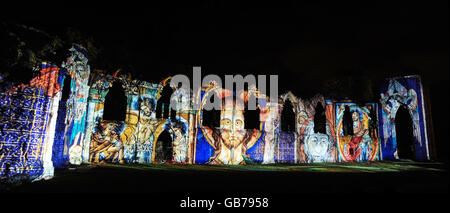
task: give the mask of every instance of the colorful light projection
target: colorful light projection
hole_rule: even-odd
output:
[[[414,149],[415,159],[422,160],[430,159],[429,153],[424,102],[421,80],[419,76],[405,76],[407,77],[389,78],[381,88],[380,100],[381,106],[379,110],[380,118],[379,120],[382,155],[382,160],[388,160],[399,159],[398,152],[398,143],[396,133],[396,115],[399,108],[403,106],[407,108],[411,117],[413,125]]]
[[[162,163],[166,161],[176,163],[186,163],[190,160],[188,155],[189,143],[188,124],[191,116],[189,112],[181,108],[176,111],[176,115],[174,119],[164,118],[156,118],[156,107],[163,87],[166,86],[167,78],[160,84],[153,84],[141,81],[126,79],[126,76],[122,75],[117,77],[108,75],[98,75],[90,91],[88,122],[87,126],[92,132],[89,144],[89,155],[84,158],[89,162],[100,162],[131,163],[135,162],[142,163]],[[121,82],[122,86],[125,91],[127,101],[126,117],[124,121],[119,121],[103,120],[104,105],[104,101],[110,87],[115,80]],[[165,158],[166,152],[175,152],[169,159]],[[163,137],[159,138],[161,134],[170,136],[162,141]],[[182,96],[183,92],[175,90],[176,94]],[[164,143],[169,143],[170,147],[160,146]]]
[[[310,99],[301,99],[289,92],[280,96],[277,103],[270,103],[269,98],[255,89],[233,92],[220,88],[213,83],[208,87],[199,88],[197,99],[190,99],[192,91],[184,91],[183,87],[171,84],[169,77],[157,84],[132,79],[129,75],[120,75],[120,70],[111,76],[99,71],[94,72],[89,86],[88,81],[90,73],[89,62],[85,49],[76,44],[70,49],[71,55],[61,69],[44,63],[39,75],[32,79],[28,85],[20,85],[0,94],[1,111],[0,116],[0,176],[28,175],[33,179],[53,177],[53,167],[62,168],[70,164],[106,162],[119,163],[167,163],[190,164],[248,164],[339,162],[359,162],[383,159],[399,159],[396,125],[397,111],[401,106],[407,109],[412,121],[415,159],[429,159],[429,155],[422,87],[419,76],[410,76],[390,79],[381,89],[381,108],[375,102],[360,106],[350,102],[334,102],[318,95]],[[104,107],[117,107],[112,105],[104,106],[108,95],[115,97],[112,90],[115,81],[123,91],[125,120],[104,120]],[[205,114],[203,108],[205,102],[213,93],[224,103],[218,119],[220,126],[203,125]],[[259,120],[256,128],[245,125],[249,120],[238,102],[228,101],[229,97],[242,100],[245,105],[252,94],[258,99]],[[61,89],[64,82],[70,84],[68,96],[64,98]],[[197,104],[203,107],[193,111],[190,106]],[[166,111],[174,102],[178,108]]]
[[[79,165],[82,161],[82,157],[83,147],[86,147],[84,143],[86,130],[85,130],[87,107],[87,101],[89,89],[88,80],[89,80],[90,70],[89,61],[86,49],[76,44],[69,50],[71,52],[71,56],[67,59],[67,63],[63,64],[71,76],[71,93],[66,105],[66,130],[65,145],[68,149],[64,149],[64,156],[69,159],[69,162],[74,165]]]
[[[1,131],[0,140],[0,177],[11,177],[19,175],[25,175],[32,179],[49,178],[53,176],[53,167],[51,159],[53,139],[57,109],[58,109],[59,93],[60,86],[57,80],[58,78],[59,68],[43,62],[39,75],[31,79],[30,83],[26,85],[20,85],[4,93],[0,93],[1,118],[0,127]]]
[[[299,112],[297,116],[298,129],[300,133],[299,136],[298,162],[301,163],[328,162],[336,162],[336,142],[334,119],[334,113],[333,104],[330,100],[326,100],[322,95],[317,95],[308,100],[299,99],[298,110]],[[325,128],[324,132],[315,131],[315,124],[320,121],[315,121],[316,113],[316,108],[320,108],[319,107],[325,106],[325,110],[321,113],[325,113]]]
[[[90,71],[88,56],[86,49],[79,45],[73,43],[73,46],[69,49],[70,55],[66,62],[62,64],[62,68],[58,78],[58,83],[62,85],[66,84],[70,85],[68,89],[68,93],[63,95],[67,96],[62,99],[62,94],[59,94],[58,102],[58,106],[55,110],[54,121],[56,129],[52,137],[54,137],[52,153],[52,159],[53,163],[56,168],[63,168],[69,164],[77,165],[81,164],[81,156],[83,149],[83,145],[84,137],[86,133],[85,129],[87,108],[86,106],[87,100],[87,96],[89,89],[88,82]]]
[[[361,107],[354,103],[350,102],[343,102],[339,103],[335,103],[336,117],[336,125],[338,156],[338,162],[356,162],[373,161],[379,159],[379,142],[376,132],[370,131],[369,126],[370,120],[376,118],[376,116],[370,116],[372,109],[376,110],[377,106],[375,103],[369,103],[362,107]],[[346,135],[344,129],[345,123],[346,107],[351,118],[350,120],[353,131]]]
[[[237,106],[237,101],[233,103],[233,98],[240,98],[243,103],[247,103],[249,94],[253,92],[258,100],[261,114],[266,114],[268,110],[265,104],[265,96],[261,95],[256,90],[246,91],[240,91],[236,94],[230,91],[221,88],[211,83],[211,87],[202,87],[199,96],[199,101],[201,108],[196,112],[194,146],[194,164],[224,164],[231,165],[263,162],[264,154],[264,123],[260,124],[258,129],[245,129],[244,106]],[[220,127],[216,128],[203,125],[203,108],[207,99],[213,94],[223,101],[223,107],[220,113]]]
[[[274,158],[274,163],[295,163],[297,155],[295,155],[296,151],[297,138],[295,118],[297,114],[297,98],[290,92],[282,95],[277,108],[278,112],[278,118],[276,122],[279,122],[278,127],[275,131],[276,137],[275,143]]]

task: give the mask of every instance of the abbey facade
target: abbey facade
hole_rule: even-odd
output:
[[[351,100],[331,100],[319,94],[309,99],[303,99],[290,92],[280,95],[275,102],[255,88],[238,91],[228,91],[213,83],[196,91],[186,90],[178,85],[171,84],[171,76],[156,84],[135,79],[120,70],[111,75],[98,70],[90,70],[88,57],[84,48],[73,44],[70,57],[60,66],[43,63],[39,74],[26,85],[19,85],[0,93],[0,177],[9,177],[25,174],[33,179],[49,178],[53,176],[54,168],[62,168],[72,165],[106,162],[123,164],[132,163],[211,164],[293,164],[323,162],[356,162],[403,159],[430,160],[428,124],[420,76],[407,76],[388,79],[380,89],[380,100],[375,103],[357,104]],[[396,118],[403,114],[410,120],[411,138],[398,138]],[[223,110],[203,110],[204,103],[213,96],[223,101]],[[250,97],[256,98],[258,110],[247,110],[246,105]],[[227,102],[227,97],[241,101]],[[197,105],[201,107],[195,109],[190,106]],[[242,108],[236,103],[244,103]],[[175,108],[170,103],[177,103]]]

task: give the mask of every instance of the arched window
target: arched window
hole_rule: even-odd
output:
[[[155,147],[155,160],[158,162],[162,163],[167,162],[172,160],[173,156],[173,143],[171,134],[166,130],[165,130],[158,136],[157,141]]]
[[[62,102],[66,102],[68,99],[70,95],[71,89],[71,77],[69,75],[65,75],[63,83],[62,95],[61,100]]]
[[[244,116],[245,122],[244,120],[245,128],[246,129],[259,129],[260,127],[260,110],[258,106],[256,109],[257,110],[249,110],[248,106],[248,102],[245,107]],[[255,98],[256,100],[256,106],[258,105],[258,101],[254,96],[253,94],[249,97],[249,101],[251,98]]]
[[[348,105],[346,105],[345,108],[343,116],[343,132],[344,136],[353,135],[353,123],[352,114]]]
[[[103,120],[124,121],[125,121],[127,109],[127,98],[125,94],[124,90],[120,82],[119,81],[115,81],[107,94],[105,98]]]
[[[284,104],[283,109],[281,115],[281,127],[282,131],[287,132],[294,132],[295,130],[295,115],[291,101],[287,99]]]
[[[170,82],[168,81],[164,87],[161,93],[161,95],[158,101],[157,102],[156,114],[156,118],[169,118],[169,109],[170,111],[170,116],[173,120],[175,118],[176,114],[175,110],[170,107],[170,99],[172,95],[173,91],[173,90],[170,86]]]
[[[203,126],[207,126],[211,128],[216,128],[220,127],[220,115],[221,111],[213,108],[214,109],[209,110],[203,109],[202,111],[203,115],[202,116],[202,124]],[[210,98],[211,103],[212,103],[211,99],[213,98],[213,95],[207,98]]]
[[[397,149],[398,157],[401,159],[409,159],[414,160],[415,158],[414,136],[413,133],[413,123],[408,108],[403,103],[399,108],[396,114],[395,119],[395,127],[396,133]]]
[[[378,137],[378,131],[377,133],[378,126],[378,122],[377,115],[373,106],[369,106],[369,111],[370,109],[369,116],[369,132],[371,137]]]
[[[202,124],[211,128],[215,128],[220,127],[220,111],[218,110],[213,109],[211,110],[203,110],[203,117]]]
[[[325,111],[321,102],[318,102],[315,108],[314,121],[314,131],[315,133],[319,133],[326,134],[326,120]]]

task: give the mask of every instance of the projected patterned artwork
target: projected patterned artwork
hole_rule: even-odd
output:
[[[412,124],[412,130],[414,141],[413,147],[411,147],[415,159],[429,159],[428,141],[426,129],[426,120],[424,108],[422,85],[419,76],[408,76],[406,77],[394,78],[388,80],[381,88],[380,100],[381,106],[379,110],[380,116],[381,114],[379,123],[380,127],[381,146],[383,154],[383,159],[390,160],[395,159],[399,159],[398,152],[398,144],[396,132],[396,115],[400,107],[405,107],[409,113]]]
[[[326,101],[322,95],[316,95],[316,96],[308,100],[299,99],[298,109],[299,113],[297,117],[298,128],[300,134],[299,138],[298,161],[302,163],[327,162],[335,162],[336,156],[336,149],[334,129],[333,104],[331,101]],[[322,125],[322,129],[316,128]]]
[[[205,105],[206,97],[210,97],[210,93],[214,93],[218,98],[223,99],[223,107],[220,113],[220,126],[215,128],[203,125],[202,118],[202,108],[197,112],[196,123],[196,128],[197,136],[195,146],[195,163],[202,164],[243,164],[263,161],[264,139],[261,137],[264,130],[264,126],[260,129],[245,129],[244,106],[238,106],[239,101],[234,102],[226,97],[234,97],[233,92],[214,86],[202,89],[200,99],[201,106]],[[245,91],[241,91],[233,98],[240,98],[243,103],[247,102],[248,93]],[[262,100],[258,103],[264,103]]]
[[[32,177],[38,177],[43,171],[43,166],[40,157],[42,153],[42,146],[44,138],[49,105],[49,99],[45,96],[43,88],[28,88],[9,94],[1,94],[1,106],[8,109],[2,112],[2,118],[7,118],[6,122],[1,123],[2,132],[1,139],[0,171],[1,176],[12,176],[20,174],[26,174]],[[19,108],[7,107],[13,105],[19,105],[24,107]]]
[[[80,165],[82,161],[82,153],[84,145],[85,132],[87,101],[89,90],[88,82],[90,71],[88,55],[86,50],[82,47],[78,45],[74,45],[69,51],[71,52],[71,56],[67,59],[67,63],[63,66],[67,69],[71,77],[71,93],[66,106],[66,125],[70,131],[66,134],[65,143],[67,147],[64,151],[64,155],[68,155],[70,164]]]
[[[370,116],[371,112],[373,113],[377,106],[376,104],[366,104],[365,106],[361,107],[354,103],[349,102],[335,103],[336,111],[336,121],[337,143],[339,156],[338,160],[342,162],[357,162],[378,160],[379,154],[379,144],[377,134],[372,131],[374,130],[369,130],[369,125],[376,116]],[[346,125],[351,125],[353,131],[346,133],[344,129]],[[350,118],[347,119],[347,114]]]
[[[380,104],[370,103],[360,106],[353,102],[338,102],[319,95],[307,99],[299,98],[290,92],[280,95],[275,102],[252,86],[249,90],[231,91],[222,88],[213,82],[195,92],[171,83],[171,76],[158,83],[151,83],[132,78],[131,74],[123,73],[120,69],[113,73],[100,70],[90,71],[88,56],[85,49],[78,45],[72,45],[69,59],[59,68],[44,62],[38,75],[31,79],[29,84],[15,86],[0,79],[9,88],[1,88],[0,99],[0,177],[10,177],[25,175],[32,179],[52,178],[55,168],[64,168],[71,165],[109,163],[222,164],[226,165],[249,164],[284,164],[330,162],[363,162],[367,161],[401,159],[409,149],[415,159],[430,159],[422,87],[419,76],[410,76],[390,79],[382,86]],[[405,137],[400,138],[400,128],[406,126],[401,121],[402,108],[410,122],[412,145],[405,144]],[[222,110],[210,111],[203,108],[211,96],[216,96],[222,103]],[[244,109],[253,95],[257,101],[257,112]],[[194,105],[199,105],[201,109],[190,109]]]
[[[275,163],[295,163],[297,157],[295,153],[298,135],[297,132],[295,119],[297,114],[297,98],[290,92],[285,93],[287,94],[281,95],[280,101],[278,105],[278,119],[275,121],[278,122],[278,127],[275,131],[277,141],[275,141],[274,160]]]
[[[59,68],[49,64],[43,63],[39,74],[31,80],[29,84],[25,85],[21,85],[12,88],[8,91],[0,94],[0,104],[1,108],[0,115],[0,128],[1,132],[0,139],[0,177],[11,177],[19,175],[26,175],[32,178],[46,178],[53,175],[53,167],[51,162],[52,144],[54,129],[54,123],[51,122],[51,115],[58,108],[53,106],[60,87],[57,81],[58,77]]]
[[[59,85],[67,84],[67,88],[65,88],[64,95],[60,92],[57,104],[59,106],[55,110],[54,122],[55,124],[54,140],[52,142],[53,146],[52,151],[52,159],[53,165],[57,168],[63,168],[69,164],[79,165],[82,161],[81,155],[83,150],[83,143],[86,132],[85,130],[86,118],[86,109],[87,97],[89,89],[88,82],[90,71],[89,62],[86,49],[79,45],[75,44],[69,49],[70,55],[63,64],[58,79]]]
[[[88,129],[92,129],[92,133],[90,141],[88,162],[106,162],[129,163],[135,162],[144,163],[160,163],[167,162],[186,163],[188,160],[187,153],[188,155],[188,127],[189,113],[181,111],[176,112],[177,114],[174,119],[160,118],[156,118],[156,108],[162,87],[166,86],[163,80],[162,85],[156,84],[151,84],[146,82],[129,80],[124,76],[117,76],[116,78],[121,84],[125,92],[126,100],[126,116],[124,121],[103,120],[104,108],[104,101],[108,93],[108,89],[112,84],[115,79],[111,76],[99,75],[90,92],[88,123]],[[174,152],[169,159],[161,156],[166,154],[168,147],[160,146],[162,143],[159,137],[162,133],[169,133],[169,139],[165,138]]]

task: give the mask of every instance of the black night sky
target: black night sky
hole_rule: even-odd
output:
[[[254,6],[231,3],[206,1],[199,4],[160,8],[149,5],[125,4],[106,5],[96,4],[85,7],[81,3],[66,7],[55,5],[49,6],[46,10],[38,9],[10,19],[43,29],[47,32],[59,35],[68,27],[76,28],[93,37],[95,42],[103,48],[102,56],[93,68],[113,70],[121,68],[133,73],[135,77],[152,82],[157,82],[169,75],[180,73],[192,74],[192,66],[201,66],[203,74],[280,74],[281,91],[291,90],[300,96],[314,95],[323,85],[338,78],[363,75],[372,78],[381,78],[406,74],[420,74],[427,81],[448,80],[448,3],[383,3],[311,4],[292,2],[274,5],[264,3],[260,9],[236,9],[241,6]]]

